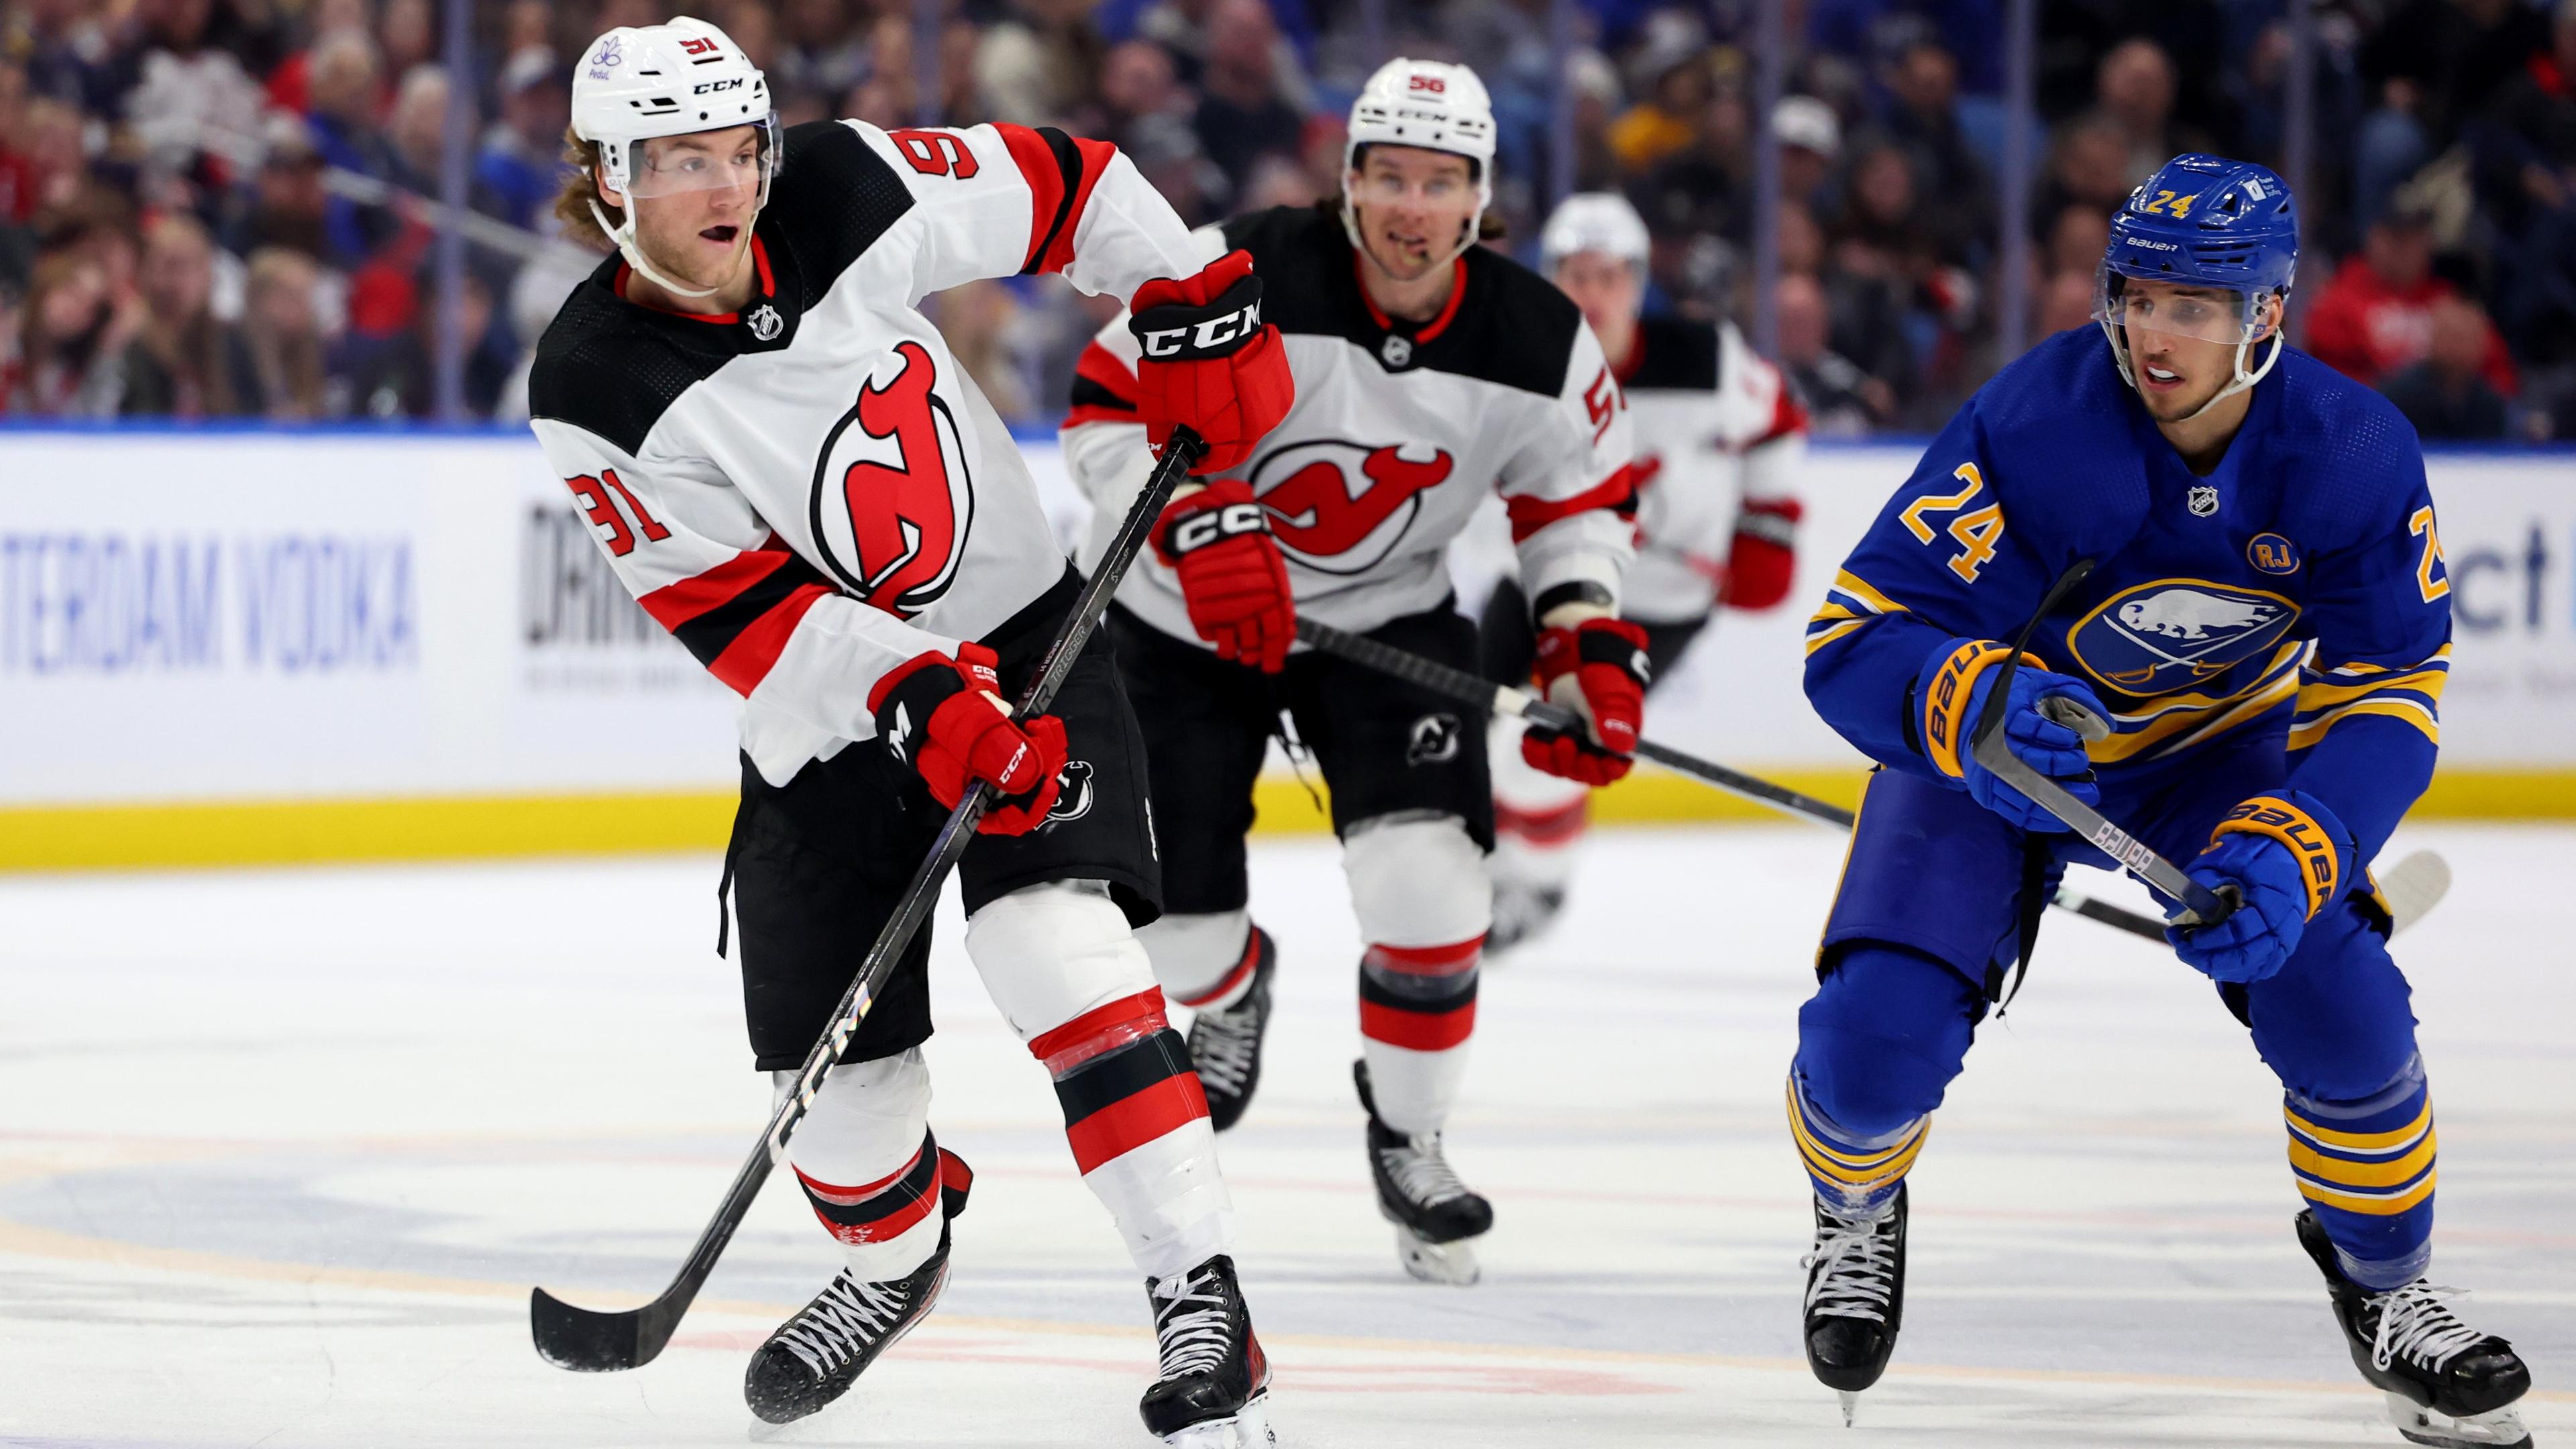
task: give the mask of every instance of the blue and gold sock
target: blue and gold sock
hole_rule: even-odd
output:
[[[2336,1247],[2345,1274],[2374,1291],[2398,1287],[2423,1275],[2429,1260],[2436,1180],[2436,1137],[2425,1075],[2418,1057],[2386,1088],[2360,1101],[2327,1101],[2285,1092],[2284,1112],[2289,1136],[2289,1158],[2298,1186]]]
[[[1849,1214],[1874,1215],[1892,1201],[1917,1155],[1928,1130],[1929,1116],[1919,1117],[1892,1132],[1864,1138],[1848,1133],[1812,1104],[1793,1071],[1787,1088],[1787,1115],[1802,1159],[1820,1200]]]

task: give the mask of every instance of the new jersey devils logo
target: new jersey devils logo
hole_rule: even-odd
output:
[[[904,366],[883,388],[864,384],[858,402],[829,432],[818,461],[810,502],[813,535],[826,563],[849,589],[866,602],[902,617],[912,617],[936,602],[952,585],[971,521],[973,498],[955,418],[946,402],[934,393],[935,365],[923,345],[907,340],[895,349]],[[845,531],[832,516],[834,503],[847,522]]]
[[[1350,576],[1367,571],[1392,553],[1422,509],[1424,494],[1451,476],[1455,460],[1444,450],[1435,449],[1426,461],[1401,457],[1398,446],[1369,447],[1343,440],[1325,439],[1296,442],[1266,455],[1254,465],[1250,482],[1269,514],[1278,545],[1299,563],[1324,573]]]

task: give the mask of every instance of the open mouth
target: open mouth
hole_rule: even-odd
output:
[[[740,227],[730,224],[721,224],[703,229],[699,234],[703,238],[719,244],[731,244],[739,233]]]
[[[2175,388],[2181,386],[2184,380],[2180,374],[2171,370],[2150,364],[2141,369],[2141,378],[2147,385],[2160,389]]]

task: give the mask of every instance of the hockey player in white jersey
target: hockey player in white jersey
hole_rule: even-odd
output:
[[[572,112],[582,174],[557,209],[596,226],[619,250],[570,296],[539,345],[531,379],[533,427],[623,582],[718,678],[742,696],[743,785],[727,869],[756,1065],[787,1076],[801,1064],[949,811],[977,779],[1001,793],[960,863],[969,955],[1001,1012],[1053,1076],[1075,1161],[1146,1276],[1162,1360],[1140,1409],[1152,1433],[1206,1449],[1266,1442],[1267,1372],[1228,1256],[1234,1221],[1201,1089],[1132,929],[1155,917],[1159,889],[1138,732],[1102,641],[1093,641],[1044,717],[1013,719],[1001,697],[1029,678],[1078,590],[1006,429],[916,305],[928,293],[976,278],[1047,272],[1240,346],[1174,350],[1142,365],[1155,423],[1193,427],[1222,467],[1285,409],[1290,383],[1275,334],[1233,325],[1258,314],[1245,258],[1211,258],[1116,148],[1041,127],[882,130],[854,121],[777,128],[764,77],[716,27],[685,18],[604,34],[578,62]],[[816,1215],[845,1248],[847,1268],[752,1357],[745,1396],[760,1420],[786,1423],[824,1407],[929,1311],[947,1277],[950,1218],[964,1205],[971,1175],[928,1131],[926,927],[897,968],[793,1137],[788,1157]]]
[[[1625,199],[1610,192],[1570,195],[1551,215],[1540,237],[1542,271],[1577,303],[1603,346],[1634,422],[1638,554],[1624,581],[1622,615],[1645,630],[1651,682],[1664,679],[1721,608],[1755,613],[1782,603],[1791,588],[1800,509],[1795,480],[1805,451],[1806,415],[1776,368],[1756,354],[1732,322],[1643,315],[1650,238],[1642,219]],[[1496,722],[1495,918],[1487,950],[1497,954],[1544,930],[1561,911],[1588,816],[1588,787],[1523,766],[1504,745],[1519,733],[1516,723]],[[1518,687],[1528,684],[1534,650],[1525,593],[1508,578],[1493,594],[1480,621],[1486,677]]]
[[[1397,59],[1375,73],[1352,111],[1340,206],[1255,212],[1200,233],[1198,257],[1249,250],[1296,377],[1296,405],[1244,463],[1166,511],[1154,554],[1127,576],[1107,621],[1149,745],[1168,913],[1142,934],[1164,988],[1197,1012],[1189,1040],[1220,1129],[1238,1118],[1256,1088],[1276,950],[1250,916],[1243,836],[1253,822],[1252,787],[1284,710],[1323,771],[1362,937],[1359,1086],[1374,1181],[1407,1270],[1430,1281],[1474,1281],[1473,1239],[1490,1228],[1493,1209],[1448,1167],[1441,1136],[1461,1083],[1489,914],[1492,804],[1483,725],[1445,699],[1328,656],[1288,650],[1298,613],[1465,668],[1476,662],[1475,626],[1455,611],[1443,550],[1484,498],[1499,490],[1507,503],[1538,627],[1539,670],[1551,698],[1585,712],[1588,734],[1534,737],[1526,748],[1541,766],[1598,783],[1626,772],[1642,697],[1642,634],[1617,616],[1630,552],[1629,420],[1599,347],[1574,305],[1532,273],[1476,242],[1492,186],[1494,124],[1483,84],[1464,66]],[[1114,321],[1083,356],[1064,436],[1068,466],[1107,521],[1123,513],[1149,470],[1139,388],[1155,354]]]

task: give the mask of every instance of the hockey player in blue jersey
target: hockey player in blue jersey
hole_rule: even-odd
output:
[[[2279,326],[2297,260],[2297,215],[2285,183],[2258,165],[2185,154],[2148,179],[2114,217],[2092,327],[2053,336],[2008,367],[1960,409],[1848,559],[1807,633],[1806,691],[1825,720],[1874,759],[1787,1086],[1790,1127],[1818,1194],[1804,1329],[1811,1367],[1851,1405],[1887,1364],[1902,1318],[1908,1171],[1981,1018],[2005,996],[2057,878],[2069,862],[2110,862],[1974,758],[1969,738],[2023,626],[2037,620],[2000,709],[2011,753],[2242,906],[2216,925],[2168,932],[2179,957],[2206,974],[2282,1083],[2300,1243],[2319,1265],[2355,1361],[2417,1443],[2507,1445],[2528,1442],[2514,1409],[2529,1373],[2504,1340],[2469,1328],[2426,1280],[2435,1187],[2433,1118],[2405,980],[2391,958],[2368,864],[2432,775],[2450,636],[2449,590],[2417,437],[2390,403],[2282,343]],[[2039,706],[2051,697],[2083,706],[2112,728],[2091,744]],[[2047,603],[2075,564],[2092,569]]]

